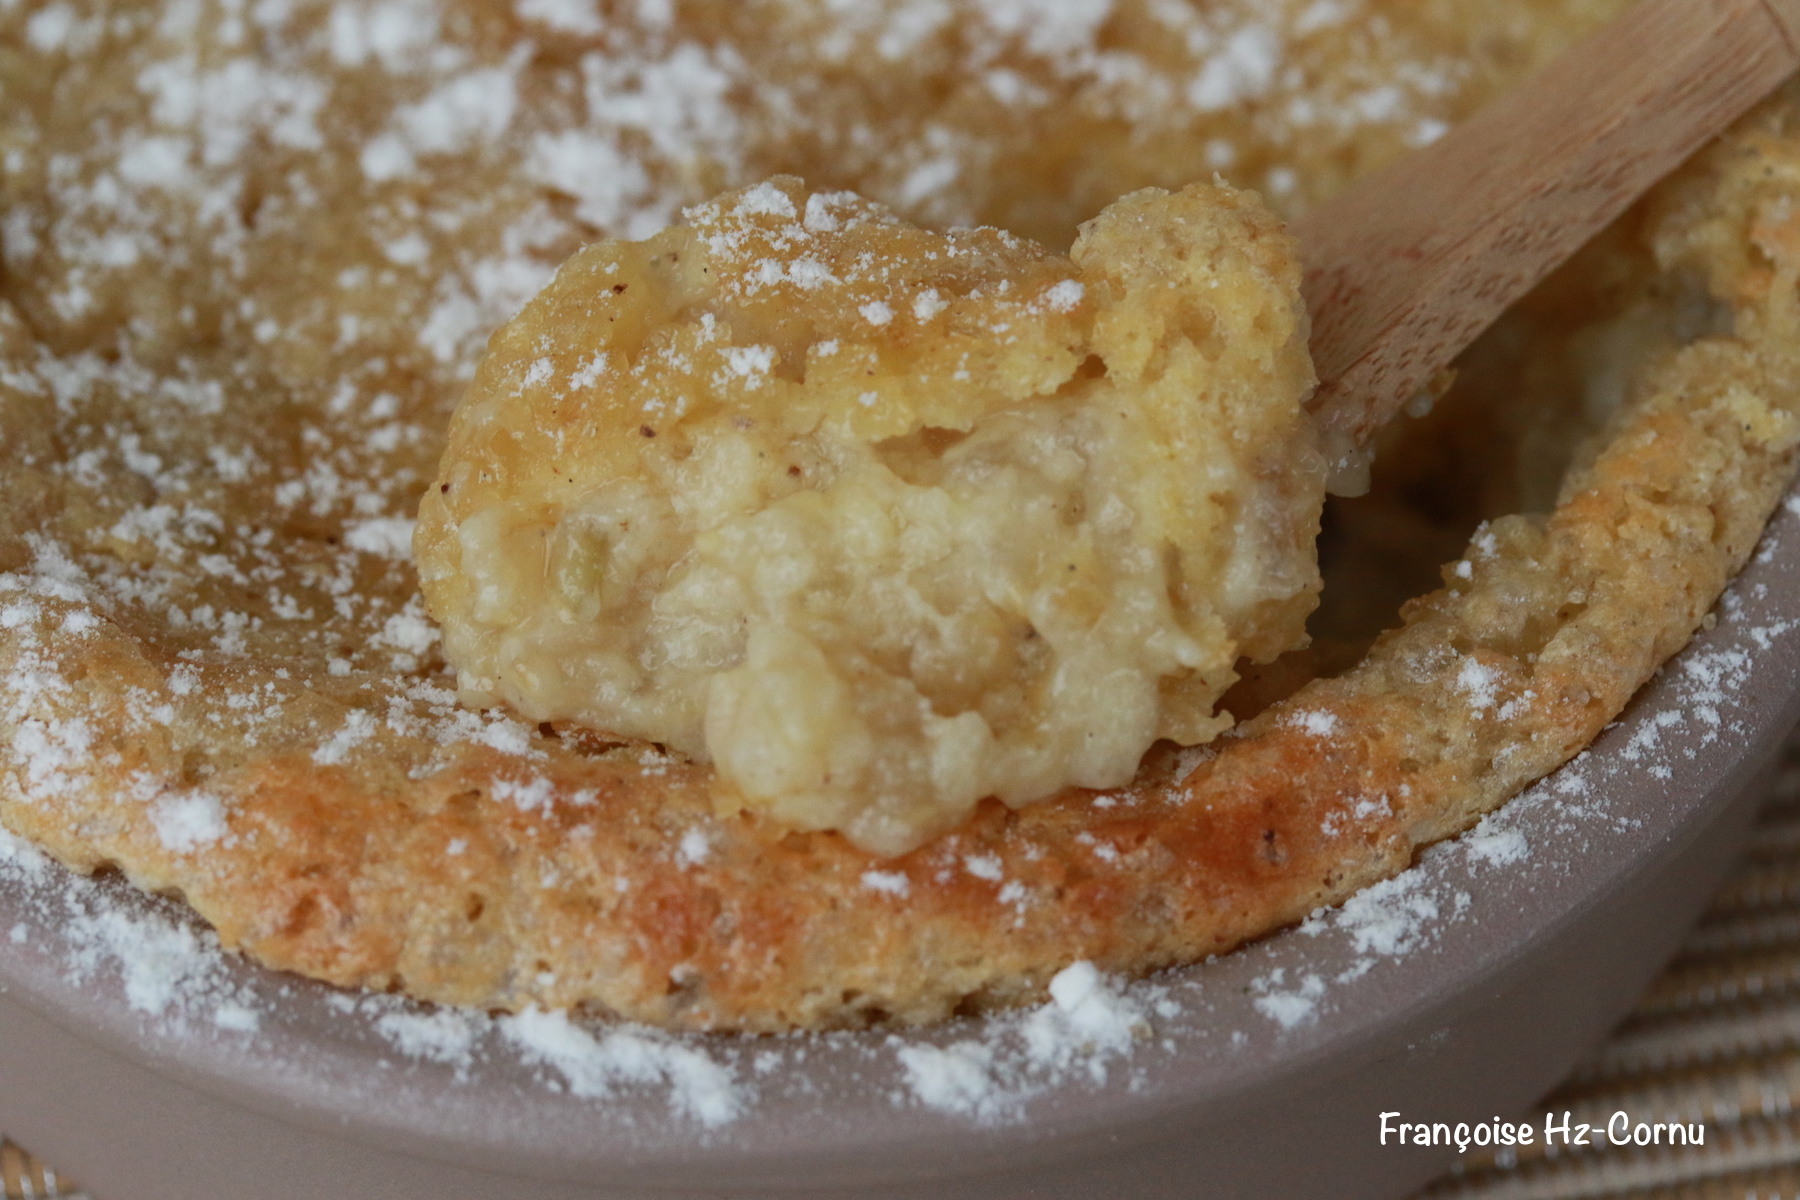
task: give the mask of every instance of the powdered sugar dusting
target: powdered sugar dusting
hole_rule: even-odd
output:
[[[366,518],[350,526],[345,533],[344,543],[354,549],[368,553],[403,560],[410,559],[414,520],[398,517]]]
[[[1494,669],[1471,657],[1465,660],[1459,670],[1456,680],[1457,687],[1464,695],[1470,708],[1478,713],[1493,708],[1496,703],[1496,688],[1499,677]]]
[[[223,804],[218,797],[202,791],[173,794],[157,802],[151,820],[164,847],[177,852],[190,852],[200,847],[226,838],[229,832]]]
[[[865,888],[899,898],[903,898],[910,894],[910,882],[905,874],[898,872],[888,872],[873,870],[862,873],[861,881]]]
[[[1796,624],[1786,620],[1750,622],[1745,599],[1766,597],[1767,584],[1739,582],[1728,589],[1718,605],[1718,634],[1689,647],[1664,668],[1665,685],[1655,708],[1635,714],[1632,731],[1603,754],[1589,749],[1454,840],[1428,849],[1414,868],[1366,888],[1336,908],[1315,913],[1298,929],[1303,935],[1343,939],[1354,956],[1333,978],[1280,965],[1251,979],[1253,1008],[1286,1034],[1314,1023],[1331,1007],[1337,990],[1386,965],[1427,950],[1477,906],[1467,883],[1496,872],[1557,870],[1556,850],[1595,834],[1633,829],[1641,819],[1599,804],[1600,786],[1621,779],[1673,780],[1680,765],[1725,738],[1745,738],[1746,686],[1758,661],[1746,643],[1763,652],[1790,643]],[[1499,673],[1470,657],[1460,667],[1456,685],[1477,713],[1495,704]],[[1310,732],[1318,714],[1301,711],[1288,720]],[[1783,526],[1765,535],[1766,546],[1792,533]],[[1787,513],[1800,515],[1790,497]]]
[[[1524,861],[1529,854],[1529,845],[1523,832],[1516,828],[1504,827],[1491,817],[1486,819],[1462,837],[1471,859],[1496,867],[1508,866]]]
[[[374,1018],[374,1027],[391,1045],[405,1056],[423,1061],[442,1063],[454,1067],[460,1077],[466,1078],[472,1059],[479,1030],[477,1022],[469,1014],[453,1010],[423,1012],[402,1010],[384,1012]]]
[[[1164,991],[1142,985],[1131,989],[1103,975],[1089,962],[1078,962],[1058,973],[1050,982],[1051,1002],[1027,1013],[990,1018],[980,1037],[958,1039],[942,1045],[893,1039],[891,1045],[905,1075],[903,1100],[989,1124],[1019,1118],[1028,1100],[1077,1076],[1103,1085],[1116,1064],[1129,1060],[1138,1042],[1151,1035],[1149,1011]]]
[[[511,1061],[529,1069],[546,1093],[609,1107],[660,1094],[670,1115],[701,1132],[726,1128],[754,1107],[765,1086],[757,1081],[785,1062],[789,1073],[832,1040],[804,1038],[762,1046],[695,1035],[676,1035],[639,1026],[594,1024],[537,1008],[498,1017],[474,1010],[423,1006],[397,996],[343,992],[307,985],[323,995],[328,1008],[358,1021],[400,1061],[446,1068],[450,1082],[464,1084]],[[233,1036],[253,1048],[261,1031],[283,1024],[291,986],[260,974],[220,947],[216,937],[178,909],[122,888],[73,875],[15,836],[0,832],[0,887],[12,896],[28,895],[48,924],[69,983],[86,987],[111,977],[130,1010],[156,1020],[163,1034],[177,1038]],[[965,1025],[975,1034],[938,1045],[928,1036],[880,1036],[862,1052],[872,1069],[892,1071],[895,1102],[988,1123],[1021,1119],[1030,1099],[1071,1083],[1102,1086],[1148,1045],[1156,1018],[1174,1015],[1166,988],[1156,984],[1127,985],[1079,962],[1052,979],[1048,1004]],[[13,935],[15,945],[28,936],[24,924]]]
[[[75,878],[21,839],[0,829],[0,885],[10,892],[33,897],[43,920],[56,930],[64,971],[71,984],[86,989],[108,974],[115,980],[127,1009],[182,1032],[217,1030],[238,1034],[254,1034],[261,1022],[258,1003],[252,992],[231,978],[212,932],[143,906],[115,903],[93,884]]]
[[[565,1013],[531,1009],[499,1020],[504,1034],[528,1059],[552,1068],[574,1096],[590,1099],[611,1099],[623,1085],[663,1083],[668,1089],[673,1110],[709,1128],[727,1123],[739,1116],[749,1098],[730,1072],[701,1047],[688,1045],[669,1035],[646,1029],[613,1030],[599,1036],[573,1023]]]
[[[1328,711],[1300,709],[1293,712],[1284,718],[1284,724],[1301,729],[1310,735],[1316,737],[1327,737],[1334,733],[1338,726],[1338,718]]]
[[[1289,983],[1287,968],[1277,968],[1253,981],[1253,1004],[1256,1010],[1284,1029],[1289,1030],[1316,1021],[1318,1012],[1318,1002],[1325,992],[1325,983],[1317,974],[1307,973]]]

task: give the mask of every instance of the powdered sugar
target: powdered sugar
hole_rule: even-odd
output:
[[[1338,728],[1338,719],[1334,714],[1321,710],[1300,709],[1288,714],[1284,719],[1284,724],[1301,729],[1312,736],[1321,738],[1331,736]]]
[[[460,1077],[466,1078],[472,1062],[479,1032],[479,1023],[471,1014],[456,1010],[419,1011],[400,1009],[381,1013],[373,1018],[373,1028],[404,1056],[422,1061],[446,1064],[454,1068]]]
[[[338,992],[309,984],[313,1000],[368,1029],[386,1052],[408,1062],[444,1067],[452,1083],[469,1084],[495,1071],[525,1069],[547,1093],[612,1108],[660,1096],[670,1115],[700,1131],[724,1129],[750,1110],[765,1087],[756,1081],[777,1068],[790,1086],[803,1062],[833,1044],[831,1038],[776,1042],[757,1051],[754,1071],[745,1044],[624,1025],[595,1025],[536,1008],[498,1017],[472,1010],[426,1007],[392,996]],[[161,1034],[179,1039],[230,1036],[256,1047],[259,1034],[285,1027],[293,989],[222,951],[215,936],[177,909],[119,886],[75,877],[14,836],[0,831],[0,890],[14,904],[28,896],[28,922],[16,927],[12,942],[47,942],[70,986],[88,987],[113,979],[128,1010],[156,1020]],[[1166,989],[1154,984],[1125,985],[1080,962],[1052,979],[1050,1003],[967,1025],[974,1034],[939,1045],[929,1038],[882,1036],[868,1041],[858,1055],[895,1079],[891,1101],[988,1123],[1021,1119],[1031,1098],[1077,1082],[1102,1086],[1147,1043],[1156,1013],[1171,1014]]]
[[[710,841],[703,830],[697,828],[686,831],[678,845],[676,857],[679,864],[685,867],[696,866],[703,863],[710,857],[711,849]]]
[[[179,853],[189,853],[201,847],[224,839],[229,833],[224,806],[219,798],[203,791],[189,791],[168,796],[156,802],[152,815],[152,823],[162,843],[167,849]]]
[[[861,882],[865,888],[898,898],[903,898],[910,894],[910,881],[904,873],[873,870],[862,873]]]
[[[563,32],[592,35],[602,33],[604,26],[592,0],[519,0],[515,7],[521,16],[538,21],[551,28]]]
[[[1280,59],[1280,42],[1274,30],[1264,25],[1250,22],[1224,38],[1219,52],[1206,61],[1187,89],[1187,98],[1194,108],[1203,112],[1224,109],[1264,94],[1272,84]]]
[[[366,518],[351,524],[344,535],[344,543],[353,549],[372,554],[403,560],[410,560],[414,520],[400,517]]]
[[[997,882],[1003,878],[1003,862],[998,856],[988,855],[968,855],[962,861],[963,868],[970,874],[981,879]]]
[[[702,1047],[689,1045],[669,1035],[647,1029],[614,1030],[598,1036],[574,1024],[565,1013],[533,1009],[499,1020],[504,1035],[529,1060],[551,1068],[573,1095],[587,1099],[610,1099],[626,1085],[665,1084],[673,1111],[708,1128],[736,1119],[749,1099],[741,1083]]]
[[[1470,708],[1477,713],[1493,708],[1497,701],[1496,689],[1500,676],[1494,669],[1470,656],[1463,662],[1456,677],[1456,686],[1463,693]]]
[[[1501,823],[1490,817],[1484,819],[1476,828],[1463,835],[1463,841],[1472,860],[1496,867],[1505,867],[1524,861],[1529,853],[1529,844],[1523,832],[1516,828],[1502,827]]]
[[[160,1020],[176,1032],[220,1030],[243,1034],[256,1032],[261,1020],[253,993],[231,978],[212,933],[175,918],[150,902],[128,895],[123,903],[94,883],[74,877],[21,839],[0,829],[0,886],[14,898],[27,897],[38,937],[53,936],[63,971],[71,986],[89,989],[106,973],[114,979],[123,1005],[131,1012]],[[11,941],[17,946],[32,941],[26,923],[15,927]]]
[[[1257,1011],[1287,1031],[1317,1020],[1318,1000],[1325,994],[1325,983],[1318,974],[1306,973],[1289,983],[1287,968],[1277,968],[1252,982],[1253,1004]]]
[[[377,724],[372,714],[359,710],[352,710],[346,715],[343,725],[312,753],[312,761],[323,766],[331,766],[343,763],[351,750],[365,742],[376,732]]]
[[[1557,857],[1595,833],[1617,835],[1641,825],[1639,817],[1599,803],[1602,783],[1617,791],[1619,780],[1631,780],[1636,791],[1647,781],[1673,781],[1683,766],[1728,736],[1742,740],[1751,692],[1745,690],[1758,664],[1746,643],[1765,652],[1780,645],[1790,654],[1794,622],[1747,620],[1744,593],[1766,585],[1736,583],[1718,606],[1721,617],[1713,636],[1689,647],[1668,665],[1654,707],[1634,713],[1629,733],[1601,739],[1606,748],[1588,750],[1456,839],[1428,849],[1415,867],[1360,891],[1335,909],[1318,911],[1298,929],[1302,935],[1336,940],[1348,953],[1346,964],[1334,976],[1284,965],[1264,969],[1250,980],[1254,1009],[1287,1034],[1320,1021],[1343,990],[1377,969],[1424,953],[1478,908],[1473,889],[1518,871],[1538,876],[1559,869]],[[1499,673],[1470,657],[1460,667],[1456,683],[1476,712],[1495,705]],[[1308,730],[1315,714],[1301,711],[1288,721]],[[1766,540],[1793,536],[1791,530],[1772,529]]]
[[[452,153],[479,141],[491,141],[503,134],[511,123],[518,101],[514,76],[516,67],[510,66],[473,70],[447,80],[424,99],[396,110],[388,132],[370,141],[364,148],[360,159],[363,171],[373,182],[384,182],[412,173],[422,155]]]
[[[1044,302],[1053,310],[1059,312],[1070,312],[1080,305],[1085,295],[1084,285],[1074,280],[1065,280],[1053,286],[1045,293]]]
[[[1131,1057],[1137,1043],[1151,1035],[1149,1008],[1165,994],[1150,985],[1128,989],[1102,975],[1091,963],[1079,962],[1058,973],[1050,982],[1051,1002],[1027,1013],[991,1018],[979,1037],[957,1039],[943,1045],[894,1039],[890,1043],[904,1072],[905,1100],[988,1124],[1018,1118],[1028,1100],[1077,1076],[1104,1085],[1114,1065]]]

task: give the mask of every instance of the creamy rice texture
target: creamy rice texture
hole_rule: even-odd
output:
[[[1301,404],[1312,383],[1292,242],[1254,196],[1217,185],[1131,195],[1088,224],[1067,259],[993,229],[926,232],[849,193],[814,192],[786,177],[690,210],[687,224],[642,242],[601,241],[580,252],[491,345],[455,418],[437,486],[427,492],[415,545],[422,586],[466,702],[659,742],[717,767],[720,810],[749,809],[795,829],[837,829],[874,853],[899,854],[956,824],[985,795],[1018,807],[1066,787],[1123,785],[1153,740],[1203,743],[1232,722],[1214,707],[1241,655],[1264,661],[1299,643],[1319,586],[1312,546],[1322,499],[1322,465]]]

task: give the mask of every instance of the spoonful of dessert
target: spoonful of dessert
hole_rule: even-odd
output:
[[[1087,224],[1066,257],[994,229],[920,230],[863,198],[781,178],[714,199],[647,241],[590,244],[494,339],[453,419],[439,476],[421,503],[414,558],[466,704],[506,704],[531,721],[571,721],[713,764],[714,803],[781,831],[834,829],[873,854],[898,855],[957,825],[987,796],[1016,807],[1073,787],[1125,784],[1154,740],[1203,744],[1233,723],[1215,708],[1241,657],[1264,662],[1301,643],[1319,587],[1314,541],[1329,470],[1353,489],[1369,436],[1502,309],[1688,153],[1800,65],[1789,37],[1800,0],[1647,0],[1524,92],[1300,222],[1298,240],[1250,193],[1217,183],[1124,196]]]

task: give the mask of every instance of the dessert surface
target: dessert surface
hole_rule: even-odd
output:
[[[715,807],[712,768],[654,744],[460,705],[410,559],[412,521],[483,343],[585,241],[648,237],[712,193],[786,171],[821,192],[850,187],[931,228],[981,221],[1064,248],[1080,222],[1138,186],[1180,187],[1215,170],[1291,212],[1448,125],[1620,9],[1620,3],[893,3],[444,5],[13,3],[0,8],[0,546],[0,820],[82,870],[114,864],[143,887],[183,895],[231,947],[331,981],[492,1008],[578,1007],[686,1028],[772,1029],[922,1021],[1031,998],[1073,961],[1133,972],[1200,957],[1294,919],[1392,871],[1576,752],[1701,621],[1788,480],[1793,461],[1800,96],[1780,96],[1652,196],[1474,349],[1441,412],[1394,436],[1374,495],[1427,560],[1457,559],[1397,630],[1360,655],[1381,617],[1333,600],[1333,562],[1315,632],[1350,650],[1317,680],[1318,656],[1261,680],[1264,712],[1204,752],[1154,748],[1129,786],[1063,793],[1018,812],[985,801],[956,829],[896,858]],[[1452,492],[1462,526],[1435,528],[1402,500]],[[1383,537],[1346,507],[1327,537],[1364,550]],[[1484,450],[1434,477],[1426,465],[1461,439]]]

